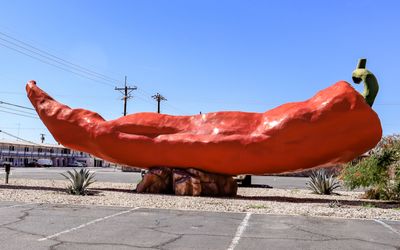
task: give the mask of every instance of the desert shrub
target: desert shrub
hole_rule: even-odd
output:
[[[334,189],[340,187],[340,183],[339,182],[333,175],[334,174],[327,173],[326,169],[318,169],[320,170],[313,171],[310,175],[309,180],[306,185],[315,193],[328,195],[332,194]]]
[[[367,189],[364,196],[366,198],[374,199],[395,200],[400,199],[400,135],[391,135],[383,138],[374,149],[370,151],[368,156],[349,163],[342,169],[341,177],[344,182],[345,186],[352,190],[358,188],[365,188]]]
[[[95,182],[94,178],[95,174],[86,169],[81,169],[79,172],[74,169],[72,173],[72,171],[67,171],[66,174],[61,173],[61,175],[65,177],[70,183],[70,184],[67,188],[67,192],[71,194],[78,195],[86,195],[88,186]]]

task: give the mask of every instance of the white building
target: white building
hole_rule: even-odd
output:
[[[92,157],[90,154],[83,152],[72,150],[60,145],[49,144],[41,143],[39,144],[22,141],[11,141],[0,139],[0,160],[11,163],[12,166],[19,167],[27,166],[35,162],[52,162],[52,166],[62,167],[75,164],[77,162],[83,163],[86,166],[90,166],[101,167],[105,165],[104,160]]]

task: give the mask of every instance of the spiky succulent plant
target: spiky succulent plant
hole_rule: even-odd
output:
[[[61,175],[65,177],[70,183],[70,184],[67,188],[68,193],[76,195],[86,195],[87,193],[87,187],[96,181],[95,180],[94,178],[95,174],[86,169],[81,169],[79,172],[74,169],[72,173],[72,171],[67,171],[66,174],[61,173]]]
[[[335,189],[341,186],[340,185],[339,181],[332,175],[334,174],[329,174],[324,170],[326,169],[318,169],[320,170],[313,171],[310,176],[310,178],[306,185],[310,189],[315,193],[318,194],[323,194],[328,195],[332,194]]]

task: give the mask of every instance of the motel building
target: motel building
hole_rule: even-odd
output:
[[[101,167],[105,165],[104,160],[96,158],[87,153],[73,150],[60,145],[40,143],[31,143],[23,141],[8,141],[0,138],[0,162],[9,164],[15,167],[23,167],[34,166],[37,164],[57,167],[76,166]]]

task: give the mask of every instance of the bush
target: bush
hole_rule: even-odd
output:
[[[367,188],[365,194],[365,198],[375,199],[394,200],[400,199],[400,135],[391,135],[383,138],[374,149],[369,152],[369,156],[354,161],[347,164],[345,168],[342,170],[341,177],[347,187],[352,190],[358,188]]]
[[[68,171],[67,170],[66,174],[61,173],[61,175],[65,177],[66,179],[70,181],[70,185],[67,188],[67,192],[71,194],[78,195],[86,195],[87,193],[87,187],[93,183],[95,182],[94,175],[96,175],[88,170],[81,169],[78,173],[74,168],[74,172]]]
[[[321,194],[329,195],[332,194],[333,190],[341,186],[340,185],[339,181],[332,175],[334,174],[328,174],[325,169],[320,169],[316,171],[313,171],[310,175],[310,179],[307,183],[308,188],[312,190],[314,193]]]

